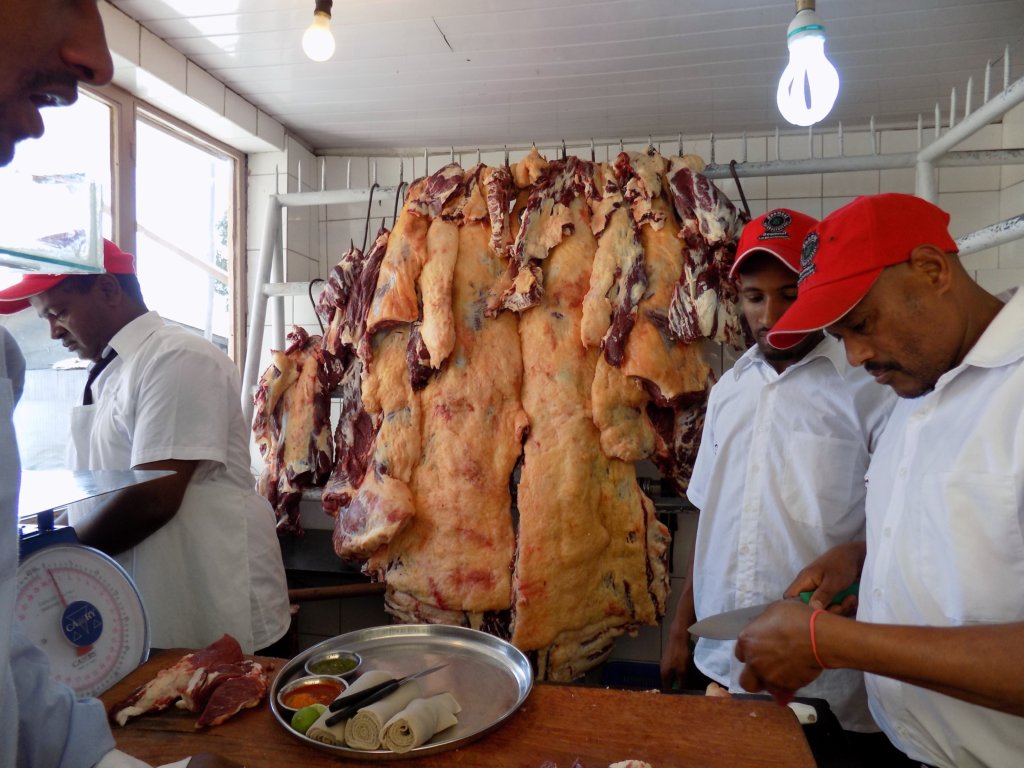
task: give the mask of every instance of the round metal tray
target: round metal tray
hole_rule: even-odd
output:
[[[494,730],[524,702],[532,688],[533,674],[529,662],[523,653],[507,642],[478,630],[446,625],[396,625],[369,628],[344,634],[319,643],[296,656],[283,667],[272,685],[269,700],[274,717],[292,736],[318,749],[355,759],[391,760],[428,755],[455,749]],[[438,664],[448,664],[445,668],[418,680],[425,697],[449,691],[462,706],[457,725],[443,731],[426,743],[406,753],[398,753],[387,750],[357,750],[342,746],[327,745],[304,736],[289,727],[291,711],[283,711],[277,704],[277,691],[293,679],[305,675],[304,664],[311,656],[333,649],[355,651],[363,657],[360,674],[373,669],[385,670],[396,677],[414,673]]]

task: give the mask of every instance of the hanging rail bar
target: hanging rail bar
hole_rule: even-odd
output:
[[[960,255],[964,256],[1017,239],[1024,238],[1024,213],[1022,213],[963,236],[956,241],[958,246]]]

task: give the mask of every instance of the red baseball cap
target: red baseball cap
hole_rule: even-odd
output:
[[[777,208],[749,222],[743,229],[737,248],[737,254],[728,275],[734,280],[742,262],[752,254],[758,252],[765,252],[775,257],[795,273],[800,273],[800,255],[803,242],[807,234],[818,222],[811,216],[789,209]]]
[[[912,195],[893,193],[859,197],[826,217],[808,235],[802,247],[798,297],[767,335],[769,343],[776,348],[785,349],[794,346],[808,333],[825,328],[843,317],[863,299],[885,268],[908,261],[913,250],[922,245],[931,245],[947,253],[958,253],[957,245],[948,232],[949,215],[935,205]]]
[[[18,283],[0,291],[0,314],[11,314],[30,306],[29,298],[50,290],[71,275],[67,274],[41,274],[31,273],[25,275]],[[118,274],[135,274],[135,261],[134,256],[123,251],[111,241],[104,239],[104,268],[107,273]]]

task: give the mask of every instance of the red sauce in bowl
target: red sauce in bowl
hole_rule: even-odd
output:
[[[297,710],[315,703],[328,704],[340,695],[344,689],[341,682],[321,681],[301,686],[280,696],[280,700],[283,705],[291,709]]]

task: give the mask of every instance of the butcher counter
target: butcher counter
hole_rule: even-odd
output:
[[[603,768],[616,761],[636,759],[650,763],[654,768],[786,766],[790,768],[812,768],[815,763],[801,728],[791,710],[765,700],[723,699],[543,683],[535,685],[523,705],[500,727],[476,741],[449,752],[390,763],[407,768],[462,766],[509,768],[539,768],[545,764],[568,768],[577,760],[586,768]],[[251,768],[322,768],[327,765],[354,764],[300,742],[278,724],[265,700],[256,708],[244,711],[222,725],[203,731],[195,730],[195,715],[175,709],[137,718],[114,732],[119,749],[155,766],[201,752],[217,752]],[[178,661],[185,651],[167,650],[158,653],[101,697],[108,707],[154,677],[158,671]],[[279,671],[285,660],[257,658]]]

